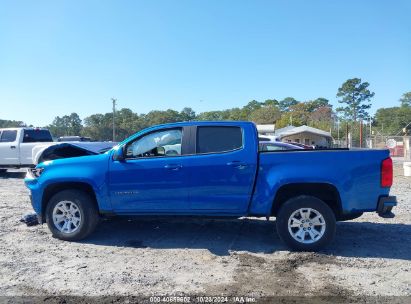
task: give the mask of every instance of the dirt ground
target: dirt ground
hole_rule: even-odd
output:
[[[402,168],[397,161],[395,165],[395,178],[392,194],[397,195],[399,204],[395,209],[396,217],[392,219],[383,219],[374,214],[369,213],[356,220],[338,223],[336,238],[327,249],[319,253],[292,253],[280,241],[275,231],[275,219],[268,221],[254,218],[225,220],[182,218],[115,218],[102,221],[94,234],[86,240],[74,243],[60,241],[51,237],[46,225],[29,227],[18,221],[23,214],[32,211],[29,201],[28,192],[23,184],[24,170],[16,170],[0,175],[0,296],[31,296],[36,295],[44,297],[60,295],[87,296],[162,296],[166,295],[247,296],[258,298],[269,296],[336,296],[342,299],[364,298],[375,296],[411,296],[411,178],[402,176]],[[394,299],[410,300],[411,298],[394,298],[384,301],[390,303]]]

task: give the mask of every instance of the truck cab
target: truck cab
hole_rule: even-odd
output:
[[[32,155],[32,148],[39,143],[53,142],[52,136],[47,129],[39,128],[7,128],[3,129],[0,129],[0,169],[5,170],[8,168],[16,168],[33,166]]]

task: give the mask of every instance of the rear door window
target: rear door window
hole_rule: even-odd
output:
[[[48,130],[24,130],[24,134],[23,141],[24,143],[39,142],[51,142],[53,141],[50,133]]]
[[[197,133],[196,154],[215,153],[231,151],[239,149],[243,146],[243,140],[242,131],[240,127],[222,126],[201,126],[197,128]]]
[[[17,130],[4,130],[1,135],[0,142],[14,142],[16,140],[17,134]]]

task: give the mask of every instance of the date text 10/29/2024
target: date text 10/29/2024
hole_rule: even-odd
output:
[[[153,296],[149,298],[150,303],[253,303],[257,302],[256,298],[247,296],[229,296],[231,297],[225,296],[196,296],[192,297],[188,296]]]

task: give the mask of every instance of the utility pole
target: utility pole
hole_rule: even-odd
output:
[[[348,121],[346,124],[346,142],[347,148],[350,148],[349,140],[350,138],[349,134],[349,130]]]
[[[369,148],[372,148],[373,146],[372,132],[371,117],[369,119],[369,139],[370,137],[369,141],[370,145],[369,143]]]
[[[363,123],[361,119],[360,121],[360,141],[359,145],[361,149],[362,148],[363,134]]]
[[[338,144],[340,147],[340,122],[337,116],[337,130]]]
[[[115,108],[117,99],[113,98],[111,98],[113,105],[113,125],[112,123],[113,129],[113,142],[115,142]]]
[[[370,134],[370,138],[372,135],[372,129],[371,120],[371,116],[369,119],[369,125],[370,129],[369,127]]]

